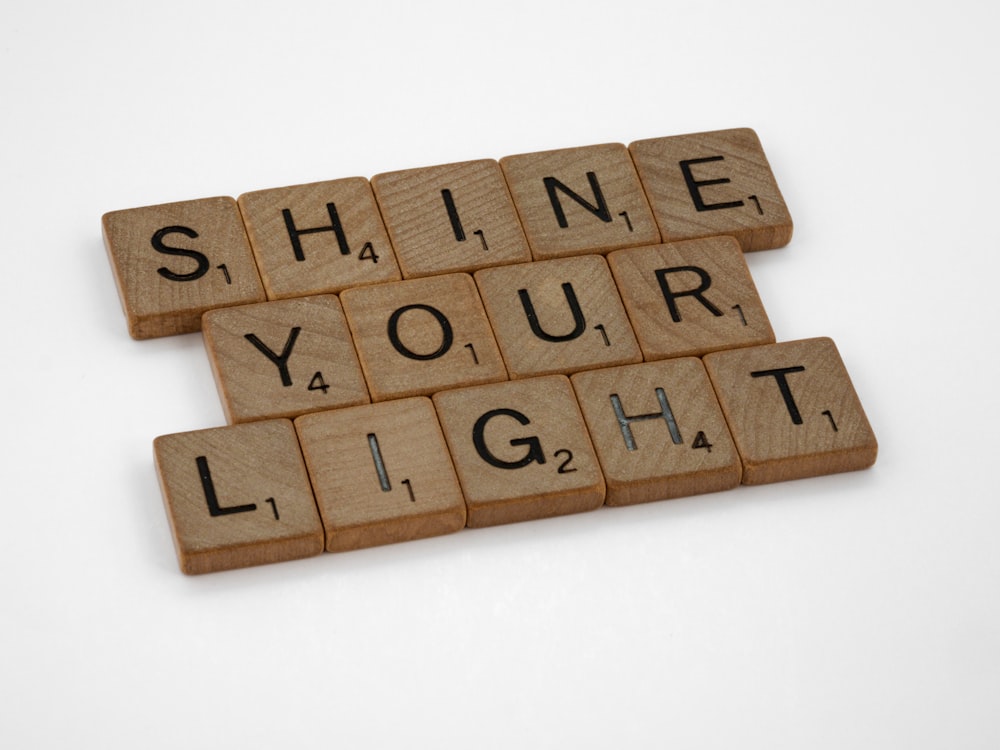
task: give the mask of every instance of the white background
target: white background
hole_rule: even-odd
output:
[[[0,267],[2,283],[2,501],[0,505],[0,744],[4,747],[402,747],[995,748],[1000,746],[1000,492],[996,486],[998,395],[998,150],[996,13],[988,2],[798,3],[767,2],[379,3],[173,2],[21,3],[5,8],[0,33]],[[192,579],[179,573],[152,463],[153,437],[225,423],[199,334],[136,343],[129,339],[100,235],[100,215],[110,210],[484,157],[743,126],[756,128],[796,223],[790,246],[747,258],[779,340],[828,335],[837,342],[880,442],[879,463],[868,471],[457,534],[442,538]]]

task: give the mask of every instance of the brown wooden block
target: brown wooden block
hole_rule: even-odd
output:
[[[181,570],[190,575],[320,555],[324,547],[323,531],[292,422],[288,420],[269,420],[255,423],[166,435],[154,439],[154,457]]]
[[[660,243],[660,236],[631,158],[624,144],[614,143],[516,155],[502,158],[500,163],[512,195],[534,258],[543,259],[607,251],[617,248]]]
[[[265,296],[236,202],[230,197],[217,197],[109,212],[102,217],[103,234],[131,337],[142,339],[199,331],[203,312],[213,308],[262,301]]]
[[[743,128],[635,141],[629,147],[664,242],[730,234],[736,238],[745,252],[786,246],[792,235],[792,221],[756,133],[749,128]]]
[[[713,351],[775,342],[775,336],[738,243],[733,237],[720,236],[710,238],[615,251],[606,257],[646,361],[683,356],[697,356]]]
[[[605,259],[598,254],[478,270],[475,278],[511,378],[521,378],[554,373],[569,373],[592,368],[642,361],[641,353]]]
[[[558,375],[454,390],[435,394],[434,400],[467,503],[469,527],[484,527],[590,510],[600,506],[604,502],[605,485],[593,447],[569,381],[565,376]]]
[[[205,314],[203,336],[227,420],[236,423],[268,418],[291,417],[310,412],[370,402],[368,392],[344,314],[336,295],[322,295],[213,310]]]
[[[600,462],[607,486],[606,504],[611,506],[627,505],[730,489],[740,484],[741,463],[711,384],[700,360],[692,357],[602,369],[575,374],[571,379]]]
[[[429,394],[446,388],[505,380],[507,373],[472,277],[465,274],[450,274],[432,278],[415,279],[344,291],[341,298],[373,401]]]
[[[401,275],[368,180],[356,177],[245,193],[239,197],[238,202],[268,298],[277,299],[337,292],[350,287],[400,279]]]
[[[531,260],[531,254],[499,165],[495,160],[479,160],[378,174],[372,178],[372,185],[404,277],[409,278],[455,272]]]
[[[835,344],[829,338],[817,338],[713,353],[705,356],[704,361],[743,462],[743,484],[761,484],[866,468],[875,462],[877,451],[876,440]]]
[[[466,511],[464,500],[433,405],[426,396],[306,415],[295,420],[326,534],[328,552],[342,551],[439,535],[453,532],[465,527]]]

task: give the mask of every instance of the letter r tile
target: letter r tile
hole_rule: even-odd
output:
[[[306,415],[294,420],[326,532],[327,551],[336,552],[416,539],[454,532],[465,526],[466,506],[432,402],[424,396]]]
[[[203,337],[227,419],[231,423],[283,417],[291,418],[301,414],[369,402],[369,395],[346,320],[337,297],[333,295],[321,295],[212,310],[204,315]]]
[[[199,331],[203,312],[213,308],[264,301],[265,295],[236,202],[230,197],[218,197],[109,212],[102,217],[103,236],[132,338],[144,339]]]
[[[562,374],[438,392],[433,398],[467,503],[469,527],[481,527],[529,520],[595,509],[604,503],[605,485],[595,453],[569,380]]]
[[[508,156],[500,161],[535,259],[546,259],[597,252],[604,253],[612,249],[660,243],[660,236],[631,158],[624,144],[612,143]]]
[[[700,359],[689,357],[576,373],[571,379],[602,467],[607,485],[606,505],[626,505],[730,489],[739,485],[741,474],[740,460],[711,384]]]
[[[756,133],[752,129],[744,128],[642,140],[632,143],[629,147],[664,242],[723,235],[735,236],[744,252],[781,247],[791,241],[792,220]]]
[[[167,435],[154,439],[154,457],[181,571],[188,574],[198,574],[319,555],[324,547],[323,531],[292,422],[288,420],[273,420]]]
[[[703,358],[742,460],[744,484],[762,484],[867,468],[876,461],[877,443],[853,385],[834,342],[828,338],[815,338],[711,353]]]
[[[712,351],[775,342],[774,333],[737,241],[733,237],[719,236],[702,239],[614,251],[607,258],[646,361],[684,356],[700,356]]]

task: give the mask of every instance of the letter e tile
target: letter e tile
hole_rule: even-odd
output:
[[[280,417],[291,418],[301,414],[369,402],[368,392],[346,320],[337,297],[333,295],[321,295],[213,310],[204,315],[203,337],[227,419],[233,423]]]
[[[719,235],[729,235],[736,238],[744,252],[780,247],[788,244],[792,235],[792,220],[756,133],[752,129],[742,128],[635,141],[629,147],[664,242],[669,242]]]
[[[591,510],[603,504],[605,493],[604,479],[569,380],[562,374],[453,390],[435,394],[434,401],[466,499],[469,527],[484,527]]]
[[[102,217],[103,236],[132,338],[144,339],[199,331],[204,311],[214,308],[263,301],[265,295],[236,202],[230,197],[218,197],[109,212]]]
[[[571,379],[601,464],[607,485],[606,505],[626,505],[730,489],[739,485],[741,474],[740,459],[705,370],[699,359],[690,357],[576,373]]]
[[[337,552],[446,534],[465,527],[466,511],[464,500],[432,402],[427,397],[417,397],[308,415],[298,418],[295,422],[325,528],[328,552]]]
[[[325,546],[322,527],[292,422],[286,419],[269,421],[160,436],[154,440],[154,457],[181,571],[188,574],[198,574],[319,555]]]
[[[877,442],[836,346],[830,338],[816,338],[712,353],[703,358],[742,460],[744,484],[762,484],[867,468],[876,461]]]

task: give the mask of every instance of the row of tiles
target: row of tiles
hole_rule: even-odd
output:
[[[199,330],[203,313],[217,307],[338,292],[358,286],[571,256],[720,235],[733,236],[744,252],[782,246],[791,239],[792,222],[757,135],[746,128],[641,140],[630,144],[601,144],[383,173],[368,179],[357,177],[245,193],[237,199],[218,197],[108,212],[102,219],[103,235],[132,337],[147,338]]]
[[[728,236],[612,251],[608,256],[590,255],[479,269],[474,275],[457,273],[354,288],[339,293],[222,308],[204,314],[204,339],[228,423],[299,415],[307,412],[433,393],[450,388],[687,356],[775,342],[775,336],[737,241]]]
[[[472,528],[684,496],[864,468],[876,461],[877,442],[835,344],[821,338],[720,351],[700,358],[688,357],[516,380],[444,390],[429,397],[413,397],[306,414],[293,420],[267,420],[163,436],[154,440],[154,455],[181,570],[202,573],[427,537]]]

